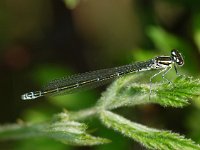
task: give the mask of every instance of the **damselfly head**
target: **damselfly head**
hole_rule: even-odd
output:
[[[179,65],[180,66],[184,65],[184,60],[181,54],[177,49],[173,49],[171,52],[171,57],[172,61]]]

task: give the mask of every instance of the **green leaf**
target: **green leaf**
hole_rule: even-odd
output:
[[[170,50],[174,48],[179,48],[181,44],[180,43],[180,42],[177,37],[174,36],[168,33],[161,28],[159,27],[150,26],[152,27],[149,27],[147,31],[147,35],[151,38],[156,47],[157,48],[161,50]]]
[[[132,74],[125,77],[121,78],[120,78],[111,84],[111,86],[107,88],[107,89],[102,95],[98,103],[98,107],[102,108],[103,109],[114,109],[120,107],[127,106],[131,106],[139,104],[147,103],[148,101],[149,89],[149,85],[147,84],[143,84],[136,81],[139,81],[139,78],[142,78],[141,74]]]
[[[193,98],[194,97],[199,95],[200,93],[200,81],[199,79],[195,79],[191,77],[181,76],[180,76],[174,80],[173,84],[163,84],[162,86],[158,86],[157,89],[156,94],[156,98],[153,100],[154,102],[164,106],[166,106],[181,107],[186,105],[189,104],[188,100]]]
[[[36,137],[40,137],[44,134],[42,132],[38,132],[45,126],[43,125],[38,125],[22,124],[12,124],[8,125],[1,125],[0,128],[0,141],[9,140],[16,140],[26,138]]]
[[[52,124],[45,129],[47,136],[51,137],[63,143],[73,145],[95,145],[104,144],[110,142],[109,140],[97,137],[92,136],[86,133],[87,126],[84,124],[76,122],[70,121],[64,121],[62,122],[57,122]]]
[[[138,74],[136,75],[130,75],[126,77],[122,78],[119,79],[115,82],[108,88],[106,92],[103,93],[98,105],[100,107],[103,109],[111,110],[119,107],[128,106],[132,106],[140,104],[155,103],[159,104],[163,106],[181,107],[185,106],[189,104],[188,100],[195,96],[199,95],[200,93],[200,83],[199,79],[194,79],[190,77],[182,76],[177,77],[173,82],[172,84],[168,83],[169,82],[152,83],[152,92],[150,96],[150,84],[148,83],[143,83],[141,79],[147,76],[146,74]]]
[[[0,140],[9,140],[13,139],[15,140],[17,139],[39,137],[45,137],[52,138],[66,144],[81,146],[84,145],[95,145],[104,144],[110,142],[108,139],[101,138],[92,136],[91,135],[86,133],[87,126],[85,124],[73,121],[69,121],[67,116],[66,113],[60,113],[62,114],[55,115],[53,120],[52,122],[37,124],[17,124],[0,126]]]
[[[193,38],[195,43],[198,48],[199,51],[200,47],[200,13],[195,13],[192,18],[192,23],[193,27],[192,28],[193,32],[192,30],[193,36]]]
[[[200,146],[195,144],[192,140],[188,139],[186,139],[178,134],[174,133],[172,133],[169,131],[159,130],[147,127],[143,125],[136,123],[130,121],[118,115],[108,111],[102,111],[101,116],[102,123],[106,125],[106,126],[115,130],[123,134],[124,135],[129,137],[135,140],[140,143],[147,148],[155,150],[155,149],[162,150],[200,150]]]

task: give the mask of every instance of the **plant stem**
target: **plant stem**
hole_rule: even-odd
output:
[[[70,112],[69,115],[69,119],[72,120],[83,120],[87,118],[91,117],[99,113],[100,110],[99,107],[94,106],[96,107],[91,107],[86,109],[75,112]]]

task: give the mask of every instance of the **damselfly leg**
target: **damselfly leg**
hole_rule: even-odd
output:
[[[150,86],[149,99],[149,101],[152,93],[152,79],[155,78],[155,77],[163,72],[164,72],[169,68],[165,68],[161,70],[157,73],[150,77]]]
[[[168,82],[168,83],[172,84],[173,83],[164,76],[169,72],[169,70],[173,69],[172,68],[171,64],[164,72],[162,75],[162,78]]]

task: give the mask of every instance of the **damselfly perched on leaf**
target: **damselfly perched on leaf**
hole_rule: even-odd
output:
[[[52,81],[47,84],[43,89],[39,91],[35,91],[23,94],[21,97],[22,100],[30,100],[35,99],[39,97],[61,93],[71,93],[80,90],[84,88],[93,88],[102,85],[111,81],[117,78],[127,74],[144,71],[153,70],[159,70],[159,72],[153,75],[150,79],[150,84],[152,81],[152,79],[159,74],[163,72],[162,77],[169,82],[171,82],[166,78],[165,77],[166,73],[174,66],[176,72],[177,74],[177,70],[176,65],[181,66],[185,63],[181,54],[178,50],[174,49],[171,52],[171,56],[158,56],[152,59],[146,61],[134,63],[117,67],[107,69],[103,69],[95,71],[88,72],[58,79]],[[150,85],[150,95],[151,93],[151,84]]]

